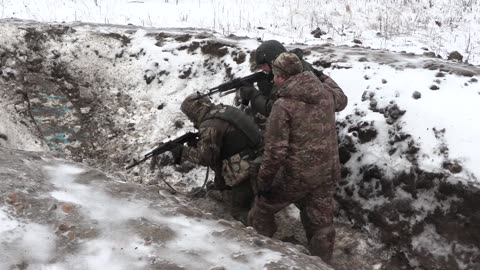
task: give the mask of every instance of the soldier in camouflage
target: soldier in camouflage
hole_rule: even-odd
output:
[[[266,118],[269,116],[273,104],[277,98],[277,94],[276,87],[272,81],[261,81],[257,83],[258,90],[252,86],[245,86],[238,89],[236,97],[237,99],[237,103],[241,103],[245,105],[249,104],[256,121],[263,129]],[[324,88],[332,93],[336,101],[336,106],[335,111],[341,111],[347,102],[347,98],[343,91],[333,79],[322,72],[313,68],[311,64],[303,60],[303,53],[301,49],[292,50],[299,58],[301,60],[304,71],[311,71],[318,77],[323,84]],[[279,42],[275,40],[269,40],[262,43],[255,51],[255,64],[267,73],[272,73],[272,64],[276,57],[282,53],[287,51],[285,47]]]
[[[257,196],[253,207],[248,216],[248,221],[259,233],[272,237],[276,230],[274,214],[293,203],[300,209],[302,223],[306,232],[308,247],[312,254],[319,256],[328,263],[332,256],[335,234],[335,230],[333,226],[334,204],[334,195],[336,184],[340,177],[340,168],[336,129],[335,116],[336,111],[346,106],[347,101],[346,97],[340,99],[318,79],[312,71],[305,71],[301,61],[295,54],[286,52],[279,55],[272,65],[278,99],[274,103],[265,129],[264,138],[265,143],[263,160],[258,175],[256,183],[256,190]]]
[[[231,204],[233,217],[246,222],[246,216],[253,200],[253,195],[250,182],[250,161],[256,158],[257,150],[262,146],[262,137],[260,131],[251,118],[237,108],[221,104],[217,105],[213,104],[208,97],[197,99],[197,94],[192,94],[183,101],[181,107],[182,112],[190,119],[199,131],[199,139],[195,146],[179,146],[172,150],[172,154],[177,163],[188,161],[197,164],[210,167],[215,172],[214,189],[219,190],[232,188],[232,199]]]

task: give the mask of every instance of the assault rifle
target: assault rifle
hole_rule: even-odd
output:
[[[236,78],[230,81],[221,84],[208,90],[208,92],[204,94],[200,94],[192,100],[197,100],[207,96],[210,96],[216,93],[221,93],[225,95],[232,93],[238,88],[242,86],[251,85],[257,82],[264,80],[269,80],[273,79],[271,74],[269,74],[262,72],[257,72],[250,75],[240,78]]]
[[[177,146],[179,144],[191,143],[197,140],[198,136],[198,133],[190,132],[187,133],[179,137],[161,144],[154,149],[148,153],[144,155],[143,159],[136,161],[138,160],[133,159],[133,163],[132,164],[127,166],[125,170],[128,170],[144,162],[150,158],[161,154],[171,150]]]

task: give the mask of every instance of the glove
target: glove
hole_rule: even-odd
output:
[[[257,96],[262,94],[261,93],[261,92],[254,87],[252,86],[243,86],[237,89],[238,96],[241,100],[243,105],[248,105],[249,102]]]
[[[257,177],[256,186],[257,193],[256,195],[260,197],[267,197],[271,195],[272,193],[273,185],[272,181],[266,181],[259,177],[258,179]]]
[[[170,150],[171,153],[173,157],[174,161],[175,164],[179,164],[181,163],[181,159],[183,150],[183,145],[181,144],[177,144],[175,147]]]

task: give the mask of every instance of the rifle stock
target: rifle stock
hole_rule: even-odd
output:
[[[187,132],[187,133],[175,139],[162,143],[151,151],[144,155],[144,156],[141,160],[137,160],[133,159],[133,163],[127,166],[125,170],[128,170],[144,162],[150,158],[154,156],[159,155],[166,152],[171,150],[179,144],[184,144],[192,141],[197,139],[198,135],[198,133],[191,132]]]

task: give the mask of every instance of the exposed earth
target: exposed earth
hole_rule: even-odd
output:
[[[222,236],[258,249],[257,245],[286,255],[278,264],[266,265],[267,269],[328,269],[318,258],[306,255],[305,241],[296,210],[291,207],[279,215],[280,228],[273,241],[263,238],[230,217],[225,204],[206,196],[191,197],[182,195],[203,184],[205,170],[192,165],[176,166],[168,165],[152,173],[147,163],[125,172],[124,167],[161,139],[183,133],[192,126],[179,113],[179,104],[193,84],[210,85],[204,78],[231,79],[236,73],[250,68],[251,41],[238,37],[222,37],[198,29],[145,29],[140,27],[52,24],[8,20],[0,22],[1,33],[7,33],[0,45],[0,116],[0,153],[1,159],[0,208],[5,208],[10,215],[26,220],[55,227],[57,237],[55,261],[61,262],[68,253],[76,253],[80,240],[96,238],[101,228],[81,213],[69,215],[55,208],[62,204],[58,198],[47,198],[56,185],[49,184],[42,167],[68,163],[86,169],[76,182],[104,191],[121,200],[142,199],[150,202],[150,209],[163,209],[165,215],[195,217],[223,227]],[[369,110],[383,116],[388,130],[380,130],[372,122],[364,121],[365,111],[358,109],[338,120],[343,179],[337,189],[337,239],[332,267],[336,269],[457,269],[480,269],[480,209],[480,193],[477,185],[456,175],[463,171],[462,162],[449,158],[448,144],[438,148],[439,153],[445,158],[440,171],[426,171],[418,166],[420,144],[402,128],[401,120],[406,111],[393,102],[383,105],[372,90],[363,92],[362,99],[350,102],[369,102]],[[330,46],[306,47],[299,45],[310,62],[319,67],[334,69],[348,69],[351,62],[368,62],[390,66],[398,70],[424,69],[463,76],[472,84],[476,84],[480,71],[478,67],[444,60],[428,54],[423,56],[389,52],[357,47],[334,47]],[[378,139],[379,134],[387,134],[387,155],[398,156],[409,164],[405,170],[393,171],[383,164],[362,161],[362,148]],[[168,241],[164,227],[154,221],[133,217],[126,221],[155,246]],[[158,253],[148,269],[183,269],[180,262],[165,260]],[[29,258],[18,258],[6,269],[29,269]],[[172,196],[163,180],[172,184],[180,192]],[[445,130],[433,130],[440,143]],[[140,36],[152,40],[150,45],[138,41]],[[153,58],[153,50],[159,57]]]

